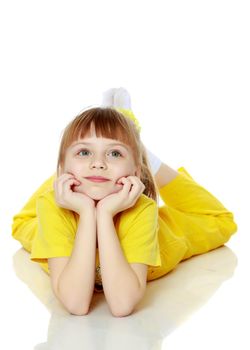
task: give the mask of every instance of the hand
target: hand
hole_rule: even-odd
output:
[[[71,187],[79,186],[80,182],[75,178],[73,174],[68,173],[64,173],[57,178],[53,183],[55,194],[55,198],[56,202],[60,207],[72,210],[80,215],[86,209],[92,208],[94,211],[95,207],[95,203],[93,199],[81,193],[74,192]]]
[[[123,188],[119,191],[105,197],[97,203],[97,212],[104,211],[110,213],[113,217],[119,212],[129,208],[133,206],[137,201],[139,197],[143,192],[145,188],[145,186],[137,176],[130,176],[121,178],[116,182],[123,184]]]

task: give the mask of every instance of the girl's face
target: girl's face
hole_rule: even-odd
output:
[[[116,183],[120,178],[132,175],[140,176],[140,171],[136,167],[131,148],[120,141],[106,138],[96,137],[96,134],[92,132],[89,137],[73,142],[66,152],[64,168],[62,172],[64,173],[68,172],[73,174],[77,180],[78,180],[82,183],[78,186],[74,186],[73,191],[85,194],[95,200],[100,200],[108,195],[119,191],[122,189],[122,185]],[[85,177],[100,176],[107,178],[109,181],[101,182],[93,182]]]

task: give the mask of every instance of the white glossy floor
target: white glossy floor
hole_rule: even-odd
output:
[[[206,254],[194,257],[182,263],[172,272],[160,279],[149,283],[145,297],[132,315],[122,318],[115,318],[110,313],[103,295],[95,294],[90,313],[85,316],[71,316],[55,298],[51,289],[48,277],[37,264],[30,261],[28,253],[15,241],[6,235],[1,235],[1,253],[2,259],[1,280],[1,318],[2,330],[0,347],[4,349],[34,350],[123,349],[149,350],[158,349],[180,349],[184,346],[188,349],[250,349],[250,343],[248,337],[249,326],[247,320],[249,316],[249,300],[250,290],[247,284],[249,273],[249,263],[246,242],[240,229],[227,245]],[[10,229],[6,227],[6,232]]]

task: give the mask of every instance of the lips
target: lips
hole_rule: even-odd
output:
[[[90,177],[84,177],[88,180],[94,182],[105,182],[110,181],[109,179],[99,176],[94,176]]]

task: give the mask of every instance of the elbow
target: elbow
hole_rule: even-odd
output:
[[[123,302],[123,303],[120,301],[115,304],[115,306],[113,303],[112,307],[110,304],[110,310],[113,316],[116,317],[123,317],[128,316],[133,313],[134,310],[136,306],[142,298],[142,294],[136,298],[132,298],[128,301],[130,302]]]
[[[109,309],[111,313],[114,317],[124,317],[130,315],[133,311],[134,307],[134,303],[131,302],[131,301],[128,303],[123,300],[122,301],[120,297],[115,300],[114,301],[114,296],[112,296],[112,302],[106,297]]]
[[[64,305],[68,312],[73,315],[79,316],[83,316],[88,314],[89,312],[89,306],[87,307],[77,307],[74,305],[72,305],[68,306]]]
[[[89,313],[89,309],[78,309],[68,308],[67,310],[70,314],[78,316],[83,316],[88,314]]]
[[[80,316],[86,315],[90,312],[89,311],[91,300],[90,301],[80,302],[79,299],[77,303],[75,295],[69,295],[65,293],[59,292],[59,290],[58,288],[53,290],[57,298],[68,312],[73,315]]]
[[[81,305],[77,304],[71,300],[66,300],[58,296],[59,301],[61,302],[64,307],[69,313],[73,315],[80,316],[87,315],[89,312],[90,304]]]
[[[122,309],[117,308],[115,309],[111,309],[111,312],[114,317],[123,317],[128,316],[132,313],[134,308],[130,308]]]
[[[134,307],[123,308],[119,307],[115,308],[113,307],[109,309],[111,310],[111,312],[114,317],[125,317],[130,315],[134,311]],[[79,316],[83,316],[88,314],[89,312],[89,306],[88,308],[84,308],[68,307],[65,306],[68,312],[73,315]]]
[[[115,304],[109,305],[110,309],[111,312],[114,317],[123,317],[131,315],[134,311],[138,303],[142,300],[145,293],[146,288],[140,288],[140,289],[137,294],[133,293],[126,301],[121,301],[121,299],[117,300]]]

